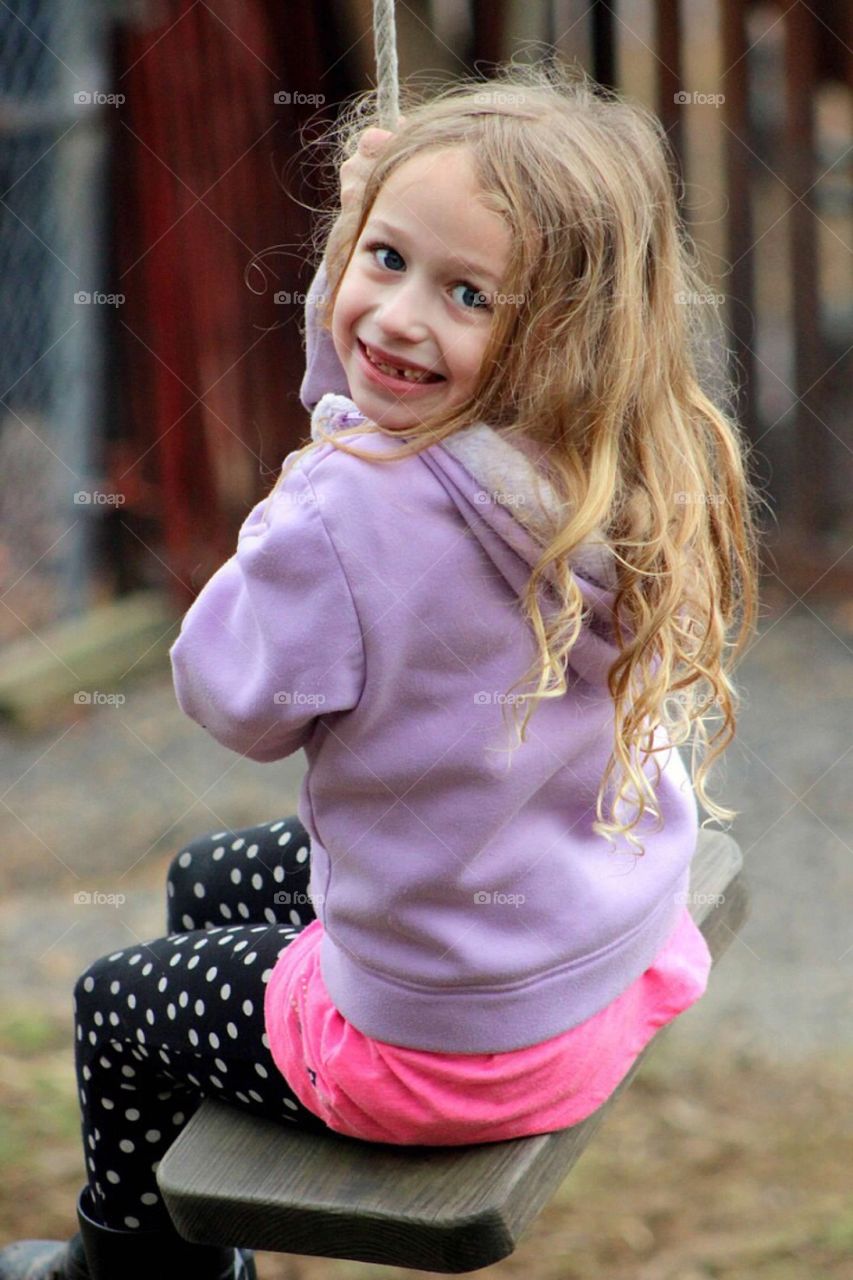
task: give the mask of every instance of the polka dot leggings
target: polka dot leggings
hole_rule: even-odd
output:
[[[154,1178],[160,1159],[206,1096],[315,1132],[328,1132],[324,1123],[297,1100],[270,1055],[264,1024],[264,989],[279,954],[315,916],[307,895],[310,871],[308,834],[296,816],[247,829],[204,836],[187,845],[172,861],[167,882],[167,936],[113,953],[92,963],[75,985],[75,1055],[86,1163],[95,1206],[104,1225],[119,1229],[159,1230],[170,1224]]]

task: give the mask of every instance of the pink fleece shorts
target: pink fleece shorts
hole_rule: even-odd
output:
[[[478,1054],[445,1054],[402,1047],[369,1038],[345,1020],[332,1003],[321,977],[319,951],[324,929],[320,920],[313,920],[280,955],[265,990],[266,1030],[273,1059],[300,1101],[336,1132],[367,1141],[403,1145],[461,1145],[503,1140],[562,1129],[580,1122],[607,1100],[655,1032],[697,1001],[706,989],[712,959],[704,938],[686,906],[672,934],[652,965],[612,1003],[582,1023],[540,1044],[509,1052]]]

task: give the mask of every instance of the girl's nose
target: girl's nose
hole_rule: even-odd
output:
[[[380,326],[390,335],[396,335],[412,341],[422,340],[427,335],[426,301],[419,293],[416,283],[407,281],[396,285],[383,299],[376,316]]]

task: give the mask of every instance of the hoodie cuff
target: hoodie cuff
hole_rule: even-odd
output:
[[[345,372],[335,350],[331,334],[321,325],[319,315],[320,299],[325,298],[328,286],[325,262],[323,259],[308,289],[305,311],[306,369],[299,391],[301,403],[310,414],[325,392],[332,392],[345,396],[349,396],[349,387]]]

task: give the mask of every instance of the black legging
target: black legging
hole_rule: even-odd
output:
[[[308,833],[295,816],[246,829],[201,837],[188,845],[174,858],[168,874],[167,937],[129,947],[93,962],[75,985],[75,1052],[86,1162],[95,1205],[104,1225],[120,1229],[156,1230],[166,1226],[169,1218],[158,1192],[155,1175],[159,1160],[206,1095],[315,1132],[328,1132],[326,1125],[298,1101],[271,1057],[264,1029],[264,987],[282,949],[316,917],[307,895],[310,845]]]

